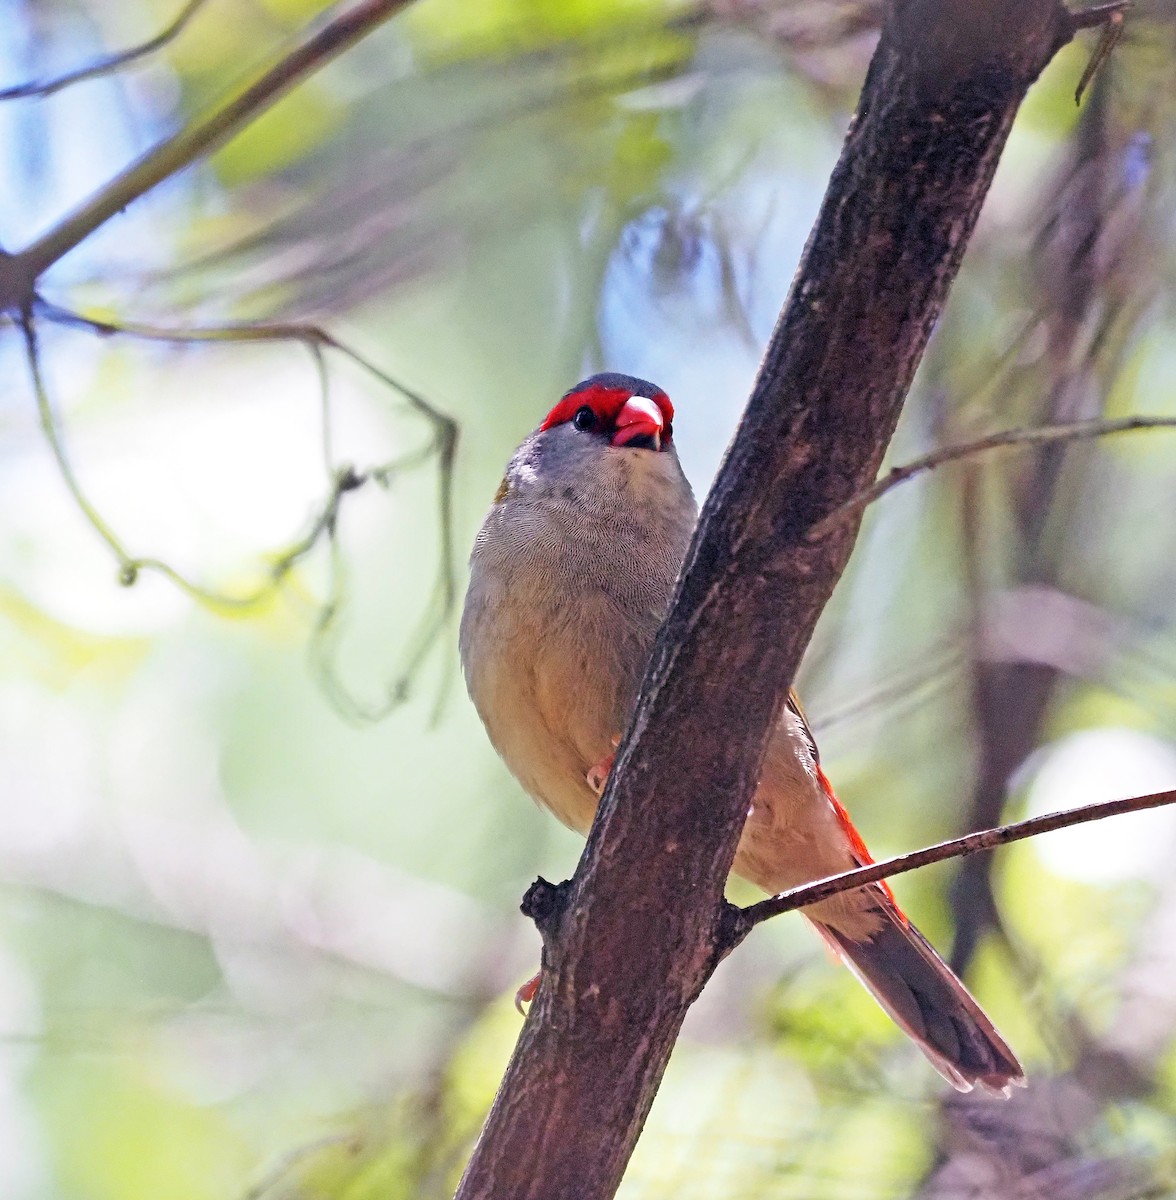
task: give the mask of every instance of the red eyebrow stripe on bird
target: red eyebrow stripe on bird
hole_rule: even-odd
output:
[[[873,864],[874,860],[860,834],[853,825],[848,813],[837,797],[828,779],[819,766],[816,767],[820,784],[832,806],[838,820],[850,843],[853,854],[861,866]],[[883,880],[878,884],[887,896],[904,922],[906,918],[899,908],[887,881]]]
[[[588,406],[596,413],[598,419],[607,426],[611,426],[625,403],[634,394],[626,388],[611,388],[595,385],[567,395],[555,406],[541,426],[542,431],[569,421],[581,407]],[[665,392],[658,392],[652,399],[659,407],[667,424],[673,420],[673,406]]]

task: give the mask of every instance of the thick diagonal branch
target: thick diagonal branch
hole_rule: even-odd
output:
[[[845,565],[856,533],[856,521],[840,524],[814,544],[807,532],[874,479],[917,364],[959,265],[1013,118],[1030,83],[1073,31],[1073,22],[1054,0],[893,0],[851,129],[741,425],[706,504],[669,617],[659,635],[637,708],[583,858],[545,942],[544,980],[458,1194],[462,1198],[559,1200],[613,1195],[647,1113],[683,1018],[720,958],[723,891],[768,737],[820,612]]]

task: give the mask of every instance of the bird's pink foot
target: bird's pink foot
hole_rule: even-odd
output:
[[[613,750],[590,768],[586,774],[586,780],[589,786],[598,797],[602,795],[616,757],[615,751],[620,742],[620,735],[613,737],[612,742]]]
[[[525,1015],[525,1006],[531,1002],[537,993],[541,981],[542,971],[538,972],[518,989],[515,996],[515,1007],[521,1015]]]
[[[598,797],[602,795],[616,755],[611,754],[590,768],[586,775],[586,779],[589,786]]]

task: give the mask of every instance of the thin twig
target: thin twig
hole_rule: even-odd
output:
[[[82,487],[66,450],[59,419],[53,408],[41,371],[39,347],[33,321],[26,316],[20,319],[26,352],[26,358],[42,429],[69,493],[86,520],[114,554],[119,566],[119,581],[125,586],[133,586],[145,570],[163,575],[191,597],[212,606],[241,610],[253,608],[270,597],[296,565],[310,553],[324,536],[333,540],[343,496],[366,482],[349,465],[337,468],[331,480],[330,489],[321,509],[303,536],[273,559],[264,581],[247,592],[234,595],[215,591],[193,581],[167,562],[156,557],[132,555]]]
[[[1125,25],[1123,9],[1130,5],[1121,5],[1105,13],[1101,26],[1101,33],[1098,43],[1085,68],[1075,91],[1075,104],[1079,105],[1086,89],[1104,63],[1108,60],[1111,53],[1122,37]]]
[[[67,452],[59,419],[52,405],[41,368],[39,345],[34,321],[27,313],[19,319],[26,351],[26,359],[42,429],[69,493],[88,522],[113,553],[119,564],[119,580],[126,586],[132,586],[143,571],[157,572],[168,578],[190,596],[208,604],[238,609],[252,608],[267,598],[297,563],[309,553],[323,535],[332,536],[343,495],[361,485],[364,480],[349,467],[336,468],[327,498],[305,535],[274,559],[264,582],[244,594],[230,595],[214,591],[194,582],[162,559],[132,555],[83,489]]]
[[[1014,429],[999,432],[971,442],[942,448],[895,468],[833,510],[810,530],[808,537],[813,541],[823,538],[843,522],[910,478],[932,470],[944,464],[1002,448],[1033,446],[1062,441],[1085,440],[1145,429],[1176,427],[1176,417],[1134,416],[1114,419],[1097,419],[1044,426],[1032,429]]]
[[[737,911],[731,922],[730,946],[734,947],[758,924],[774,916],[816,903],[831,896],[948,859],[962,857],[1056,830],[1131,812],[1146,810],[1176,803],[1176,789],[1142,796],[1095,803],[977,832],[862,867],[795,888]]]
[[[76,83],[116,72],[164,47],[179,35],[206,0],[189,0],[173,20],[161,31],[151,38],[130,48],[97,59],[86,66],[68,72],[49,80],[40,82],[32,81],[0,90],[0,101],[32,97],[47,97]]]
[[[456,579],[453,570],[452,472],[459,432],[457,422],[413,389],[320,326],[307,323],[280,322],[202,327],[165,328],[134,321],[111,322],[92,318],[41,300],[36,310],[55,321],[84,327],[102,336],[122,335],[140,339],[175,344],[195,343],[214,344],[265,343],[294,341],[305,345],[314,356],[324,388],[326,377],[322,369],[321,350],[330,350],[342,356],[388,388],[400,394],[432,427],[432,439],[421,451],[368,470],[365,475],[386,486],[394,476],[435,451],[441,472],[440,519],[441,554],[446,576],[439,584],[438,595],[446,612],[452,610],[456,597]],[[324,390],[324,435],[329,439],[330,427],[325,413],[326,395]],[[329,471],[336,469],[328,455]]]
[[[340,711],[357,722],[377,721],[408,698],[411,683],[455,610],[456,588],[453,541],[453,474],[458,435],[458,423],[420,395],[318,325],[293,323],[166,328],[143,323],[101,320],[40,300],[35,312],[57,323],[75,326],[105,337],[120,335],[169,344],[300,343],[312,354],[319,380],[324,463],[332,487],[305,535],[271,561],[266,580],[245,595],[224,595],[191,582],[163,560],[131,557],[79,485],[64,448],[59,427],[41,377],[31,320],[21,320],[31,352],[29,362],[43,427],[70,493],[88,520],[118,558],[122,582],[132,585],[142,570],[154,570],[167,576],[188,594],[207,603],[239,609],[253,607],[269,597],[295,566],[325,539],[330,555],[328,595],[319,608],[312,639],[312,658],[323,685]],[[396,477],[418,467],[435,456],[438,464],[439,567],[420,622],[411,635],[402,661],[379,704],[364,704],[335,676],[335,638],[343,595],[343,568],[336,535],[343,497],[369,480],[387,489]],[[430,438],[421,446],[393,460],[360,471],[334,461],[325,350],[344,357],[386,387],[399,393],[431,427]],[[443,705],[449,680],[444,675],[434,710]]]

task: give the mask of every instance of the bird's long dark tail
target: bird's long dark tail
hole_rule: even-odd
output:
[[[1013,1086],[1025,1086],[1024,1074],[1018,1060],[969,992],[920,932],[905,919],[888,895],[881,888],[870,888],[876,898],[876,910],[883,919],[880,929],[866,940],[855,941],[822,922],[812,921],[819,933],[855,973],[887,1013],[913,1039],[940,1074],[961,1092],[976,1088],[1008,1097]]]

